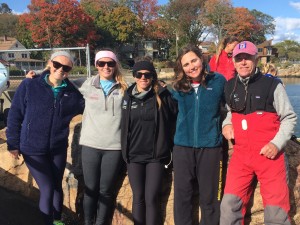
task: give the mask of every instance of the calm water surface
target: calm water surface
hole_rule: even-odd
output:
[[[300,135],[300,78],[282,78],[282,80],[286,87],[286,90],[292,105],[293,105],[294,110],[297,114],[298,118],[295,134],[299,139]]]

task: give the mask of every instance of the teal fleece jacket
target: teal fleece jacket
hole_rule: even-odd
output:
[[[173,144],[181,146],[199,148],[210,148],[217,147],[222,145],[221,118],[221,108],[225,103],[224,92],[225,78],[221,75],[217,73],[206,75],[206,87],[200,85],[196,94],[194,89],[187,93],[179,91],[172,90],[173,98],[177,100],[178,104],[178,113],[176,127],[176,131]]]

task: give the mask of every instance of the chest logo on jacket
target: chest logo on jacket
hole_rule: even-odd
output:
[[[131,105],[131,109],[135,109],[139,107],[138,106],[137,102],[133,101]]]
[[[234,103],[235,102],[239,102],[240,100],[239,96],[237,96],[239,95],[235,93],[233,96]]]
[[[123,109],[127,109],[128,102],[125,100],[123,100],[122,107]]]
[[[94,100],[98,100],[99,99],[99,95],[98,94],[94,94],[94,93],[90,95],[89,98],[90,99]]]

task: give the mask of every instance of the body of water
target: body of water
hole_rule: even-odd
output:
[[[290,101],[293,107],[295,112],[296,112],[298,117],[296,129],[294,134],[299,138],[300,138],[300,78],[282,78],[282,80],[285,85],[287,94],[288,94]]]

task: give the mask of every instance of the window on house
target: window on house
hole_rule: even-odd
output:
[[[8,53],[8,57],[10,58],[14,58],[14,53]]]
[[[23,52],[22,57],[23,58],[27,58],[27,54],[24,54]]]
[[[145,48],[149,49],[153,48],[153,43],[149,42],[146,42],[145,44]]]
[[[272,55],[272,49],[268,48],[267,53],[267,55]]]
[[[18,43],[17,44],[16,42],[15,47],[18,48]]]
[[[258,48],[258,52],[263,52],[263,49],[262,48]]]

